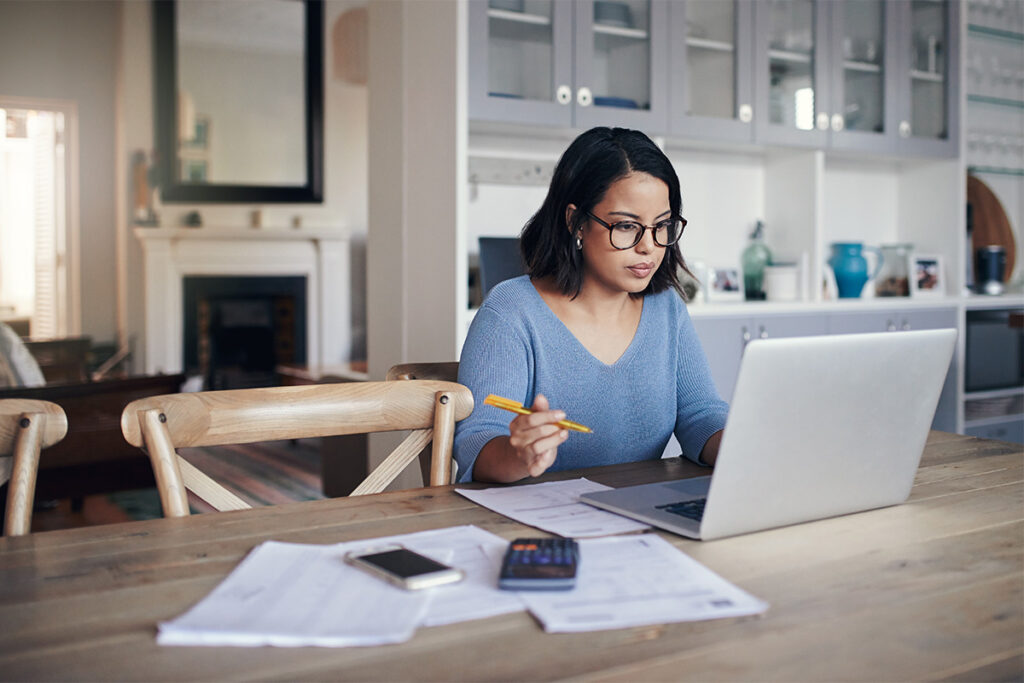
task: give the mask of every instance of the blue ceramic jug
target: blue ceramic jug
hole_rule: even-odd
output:
[[[872,247],[866,247],[860,243],[832,243],[832,254],[828,262],[834,272],[839,298],[858,298],[861,294],[863,287],[868,280],[875,277],[883,264],[883,258],[879,249]],[[862,253],[865,249],[875,253],[877,257],[874,271],[869,276],[867,260]]]

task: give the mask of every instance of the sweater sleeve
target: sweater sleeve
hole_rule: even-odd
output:
[[[532,375],[532,359],[526,338],[515,331],[499,312],[485,305],[474,318],[464,344],[460,360],[458,381],[472,391],[474,399],[474,412],[456,425],[453,450],[458,469],[458,482],[472,481],[474,464],[482,448],[495,437],[510,435],[509,424],[515,415],[482,403],[488,394],[494,394],[522,402],[530,395],[530,379]]]
[[[680,302],[677,339],[678,346],[676,375],[677,397],[677,413],[675,434],[685,457],[700,464],[699,457],[706,442],[716,432],[724,429],[729,408],[728,404],[720,398],[712,380],[708,363],[699,338],[686,309]]]

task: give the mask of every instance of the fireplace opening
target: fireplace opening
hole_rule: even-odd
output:
[[[276,368],[281,363],[306,364],[306,278],[301,276],[186,276],[184,280],[184,365],[187,375],[202,377],[204,389],[213,390],[271,386],[278,383]]]

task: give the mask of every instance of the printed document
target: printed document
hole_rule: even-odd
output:
[[[575,590],[563,592],[520,592],[530,611],[543,625],[547,632],[577,632],[623,628],[657,624],[749,615],[764,612],[769,605],[739,589],[655,534],[584,540],[579,542],[581,559]]]
[[[612,535],[646,530],[651,527],[630,519],[578,502],[579,495],[586,492],[607,490],[611,488],[583,478],[571,480],[516,486],[481,489],[455,489],[458,493],[480,505],[525,524],[565,537],[580,538]]]
[[[411,638],[418,626],[453,623],[526,609],[519,595],[497,589],[497,577],[506,540],[470,525],[332,545],[304,545],[270,541],[257,546],[221,584],[184,615],[160,625],[157,642],[164,645],[273,646],[360,646],[403,642]],[[343,562],[346,552],[396,542],[465,571],[466,577],[459,583],[416,591],[404,590]]]

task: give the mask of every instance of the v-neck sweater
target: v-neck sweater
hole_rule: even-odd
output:
[[[549,471],[555,471],[660,458],[673,432],[682,449],[682,455],[696,462],[708,438],[725,426],[728,408],[715,389],[705,355],[683,301],[673,289],[644,297],[641,318],[631,343],[616,361],[608,365],[591,354],[547,305],[526,275],[496,284],[472,321],[460,358],[458,381],[473,391],[475,411],[455,427],[454,450],[460,482],[472,481],[474,463],[484,445],[494,438],[509,435],[509,422],[516,416],[482,402],[491,393],[531,406],[537,393],[546,396],[552,409],[564,410],[567,418],[592,428],[592,435],[570,431]]]

